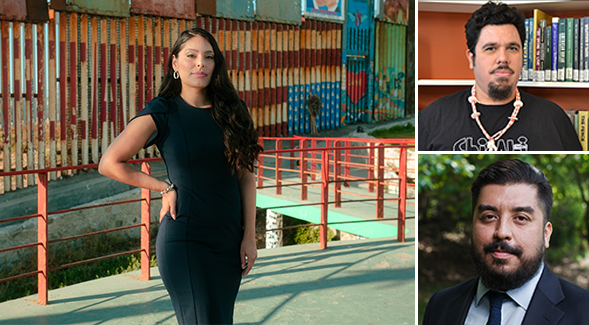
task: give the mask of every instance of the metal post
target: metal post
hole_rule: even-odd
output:
[[[257,178],[257,187],[263,187],[263,156],[261,153],[258,158]],[[261,137],[259,141],[261,146],[263,147],[263,139],[262,141]]]
[[[48,305],[48,178],[49,176],[47,172],[38,174],[38,214],[40,215],[38,218],[38,240],[39,244],[37,247],[38,258],[37,259],[38,264],[37,268],[40,272],[38,275],[38,302],[42,305]]]
[[[276,194],[281,196],[282,192],[281,184],[282,182],[282,161],[281,157],[282,153],[276,153],[276,171],[275,175],[276,181]],[[278,139],[280,140],[276,140],[276,150],[282,150],[282,140]]]
[[[340,142],[335,140],[333,147],[335,148],[334,153],[334,195],[335,207],[337,208],[341,207],[341,182],[346,180],[341,178],[341,166],[340,162],[341,158],[341,150],[337,150],[337,147],[340,147]]]
[[[405,242],[405,220],[406,214],[407,184],[407,147],[403,146],[400,150],[399,163],[399,191],[398,220],[398,228],[397,241],[401,242]]]
[[[291,160],[290,158],[290,169],[293,170],[294,170],[295,164],[295,162],[293,158],[295,153],[292,150],[290,153]],[[295,143],[295,142],[292,138],[290,141],[290,149],[294,149]]]
[[[301,181],[301,200],[307,200],[307,184],[306,186],[307,180],[307,162],[306,160],[307,152],[305,152],[301,151],[300,157],[301,157],[300,169]],[[305,140],[301,140],[301,149],[305,148],[306,144]]]
[[[320,249],[327,249],[327,223],[328,207],[329,185],[329,173],[328,154],[327,150],[323,150],[321,158],[322,160],[321,169],[321,179],[322,183],[321,190],[321,215],[320,238]]]
[[[376,197],[377,195],[376,210],[376,218],[384,218],[384,200],[383,202],[384,196],[384,144],[378,144],[377,175],[377,192]]]
[[[311,154],[311,159],[312,157],[311,164],[311,174],[310,176],[312,181],[315,181],[316,179],[316,168],[317,170],[316,163],[316,159],[318,154],[317,151],[312,151]],[[317,147],[317,142],[314,138],[312,141],[311,139],[311,148],[316,149]]]
[[[374,143],[370,143],[370,147],[373,147],[369,149],[368,150],[369,154],[368,163],[369,169],[368,174],[368,178],[370,179],[374,177],[375,176],[374,171],[375,158],[374,155]],[[374,182],[370,181],[369,180],[368,190],[371,193],[373,193],[375,187]]]
[[[303,151],[299,151],[299,178],[302,178],[302,173],[303,159],[307,157],[304,156],[305,153]],[[306,140],[302,139],[300,140],[299,141],[299,149],[304,149],[305,147],[305,141]]]
[[[141,280],[150,280],[150,230],[151,190],[143,188],[141,190],[141,196],[142,200],[141,207],[141,251]],[[147,162],[143,162],[141,170],[145,173],[151,176],[151,170],[150,166]]]
[[[344,176],[347,180],[350,176],[350,168],[349,164],[351,160],[351,149],[345,151],[344,156],[345,165],[344,170]],[[345,147],[349,147],[351,146],[351,142],[349,141],[345,141]]]

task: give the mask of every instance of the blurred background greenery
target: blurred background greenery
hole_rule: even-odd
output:
[[[584,288],[589,288],[589,259],[587,253],[589,246],[589,155],[518,155],[490,154],[468,155],[451,154],[443,155],[420,155],[418,160],[418,318],[421,325],[426,304],[431,295],[439,290],[465,281],[476,275],[470,258],[469,249],[472,224],[470,186],[480,171],[495,161],[508,158],[517,158],[532,164],[544,172],[552,186],[554,202],[552,212],[553,233],[551,238],[546,260],[549,267],[555,274]]]

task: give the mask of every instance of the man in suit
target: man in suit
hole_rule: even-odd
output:
[[[544,174],[532,165],[515,159],[497,161],[481,171],[471,188],[473,221],[472,228],[471,253],[478,276],[459,285],[439,291],[431,297],[426,308],[423,324],[490,325],[520,324],[529,325],[547,324],[570,325],[589,324],[589,292],[555,276],[544,263],[545,250],[549,245],[552,229],[550,214],[552,203],[552,189]]]

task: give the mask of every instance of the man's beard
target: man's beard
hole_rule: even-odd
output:
[[[477,271],[484,285],[488,288],[495,291],[506,291],[518,288],[531,279],[535,274],[543,261],[545,253],[545,247],[542,245],[535,255],[526,259],[522,259],[523,252],[520,248],[510,246],[506,243],[502,241],[497,241],[483,246],[483,254],[479,253],[474,246],[473,240],[471,242],[471,254]],[[511,253],[520,260],[521,264],[515,271],[507,272],[496,270],[492,267],[485,264],[485,253],[488,253],[499,248],[503,251]],[[506,260],[493,258],[493,266],[500,266],[506,263]]]
[[[513,89],[513,84],[508,84],[508,78],[499,78],[499,83],[507,83],[503,85],[498,84],[494,82],[489,82],[488,87],[488,92],[491,99],[498,101],[502,101],[508,99],[512,93]]]

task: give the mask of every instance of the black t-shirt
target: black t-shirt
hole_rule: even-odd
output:
[[[498,151],[581,151],[582,149],[572,123],[567,115],[559,106],[552,102],[520,91],[523,105],[517,117],[518,119],[496,143]],[[441,98],[428,105],[420,114],[418,136],[418,150],[423,151],[487,151],[487,141],[475,120],[471,118],[472,108],[468,100],[471,92],[469,88]],[[493,135],[504,128],[508,123],[514,107],[514,101],[504,105],[489,105],[477,104],[477,110],[481,113],[480,118],[481,123],[489,135]]]

